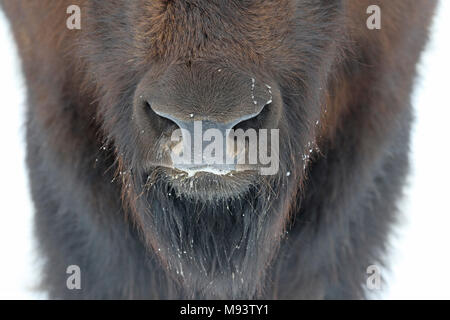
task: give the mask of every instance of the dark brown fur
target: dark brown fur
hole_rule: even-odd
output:
[[[120,0],[46,1],[3,0],[2,5],[10,20],[19,49],[28,90],[27,149],[33,199],[36,207],[36,228],[39,244],[46,260],[43,283],[53,298],[364,298],[367,266],[382,262],[388,234],[396,216],[396,206],[408,165],[408,146],[411,117],[410,96],[417,62],[424,45],[435,2],[431,0],[251,0],[243,1]],[[198,70],[198,82],[214,68],[242,71],[275,84],[280,93],[280,173],[267,177],[241,176],[228,180],[230,198],[208,200],[202,194],[195,200],[185,198],[182,191],[174,189],[165,169],[145,166],[148,148],[157,142],[153,135],[140,136],[132,119],[135,91],[144,77],[157,77],[172,65],[186,65],[187,70]],[[82,30],[76,31],[65,29],[66,7],[77,3],[82,9]],[[65,269],[72,264],[80,265],[82,272],[82,290],[67,290]],[[382,30],[367,30],[366,7],[376,3],[382,8]],[[309,159],[302,159],[309,142],[319,145]],[[197,184],[207,190],[212,186],[199,180]],[[232,184],[246,187],[245,193]]]

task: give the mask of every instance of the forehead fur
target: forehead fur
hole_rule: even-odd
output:
[[[278,44],[276,40],[281,41],[288,30],[288,22],[293,12],[292,1],[288,0],[274,1],[220,1],[216,0],[208,1],[200,0],[186,1],[172,0],[150,1],[140,0],[134,8],[134,17],[137,21],[134,25],[134,38],[136,47],[148,57],[156,57],[160,58],[168,56],[187,57],[197,57],[214,52],[218,54],[225,49],[234,51],[232,55],[239,56],[244,52],[246,56],[255,59],[274,49]]]

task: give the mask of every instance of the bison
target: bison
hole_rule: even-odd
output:
[[[366,299],[367,268],[372,265],[382,265],[389,233],[398,216],[396,206],[408,169],[408,149],[412,115],[410,100],[418,60],[426,40],[436,1],[428,0],[137,0],[47,0],[35,1],[1,0],[1,4],[10,22],[19,50],[27,88],[28,103],[26,122],[27,161],[35,210],[35,231],[44,263],[42,283],[50,298],[117,299],[259,299]],[[196,121],[227,135],[234,129],[276,130],[279,138],[267,143],[278,148],[266,153],[277,158],[276,172],[261,174],[261,165],[220,168],[218,163],[198,163],[183,169],[170,158],[177,146],[168,137],[181,128],[182,153],[186,152],[187,133],[192,133]],[[82,285],[76,288],[67,287],[68,266],[78,266]],[[245,137],[244,146],[224,152],[248,154],[252,147],[263,148]],[[378,8],[382,16],[370,16]],[[378,18],[379,27],[371,25]]]

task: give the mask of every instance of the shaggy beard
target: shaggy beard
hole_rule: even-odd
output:
[[[143,179],[134,185],[142,186],[136,204],[136,208],[146,243],[157,255],[168,275],[183,289],[182,295],[192,298],[253,298],[263,295],[262,285],[266,270],[274,256],[283,233],[287,219],[287,210],[283,207],[285,202],[280,195],[290,194],[287,183],[277,177],[258,177],[256,183],[249,188],[247,192],[231,198],[216,199],[212,201],[195,200],[176,193],[168,180],[161,174],[153,174],[154,180],[145,183]]]

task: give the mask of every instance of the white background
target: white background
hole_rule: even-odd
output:
[[[450,93],[450,0],[442,0],[431,34],[431,41],[419,67],[419,75],[413,99],[416,115],[411,156],[413,165],[402,205],[403,220],[392,237],[391,253],[389,257],[391,272],[384,271],[388,281],[375,297],[386,299],[450,299],[450,260],[449,256],[450,234],[450,172],[449,167],[450,153],[449,148],[450,106],[448,97]],[[30,199],[26,171],[24,163],[24,82],[21,76],[15,48],[5,17],[0,12],[0,151],[0,178],[0,299],[28,299],[45,298],[45,295],[33,289],[39,276],[40,264],[35,252],[35,245],[32,235],[32,219],[33,209]]]

